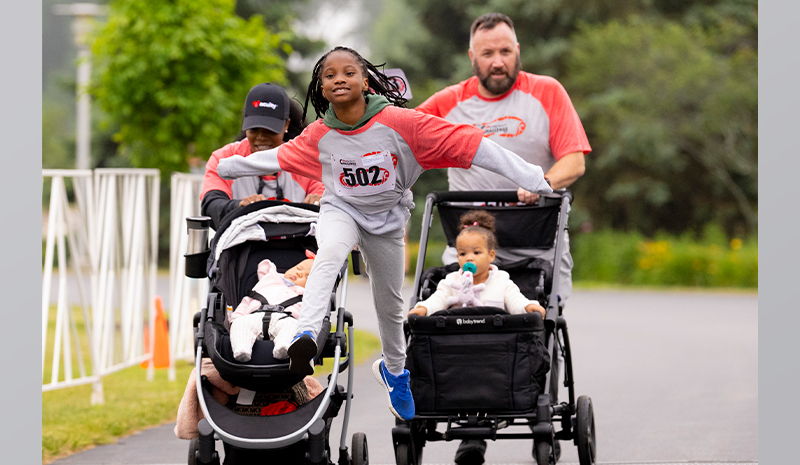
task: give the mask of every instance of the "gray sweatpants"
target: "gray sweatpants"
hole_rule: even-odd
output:
[[[401,293],[404,270],[404,229],[397,230],[396,234],[374,235],[361,228],[350,215],[336,208],[322,206],[316,236],[319,249],[305,287],[302,311],[299,318],[297,334],[307,331],[318,334],[330,301],[330,295],[340,268],[357,244],[366,264],[366,271],[370,280],[374,305],[377,313],[384,360],[387,369],[390,373],[399,374],[403,372],[405,363],[405,340],[403,332],[403,299]]]

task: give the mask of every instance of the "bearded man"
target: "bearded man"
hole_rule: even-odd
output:
[[[554,190],[568,187],[586,172],[584,156],[592,151],[579,117],[564,87],[554,78],[521,71],[520,50],[512,21],[508,16],[498,13],[487,13],[477,18],[471,26],[469,50],[474,76],[436,93],[415,109],[419,111],[441,117],[451,122],[470,124],[483,129],[487,137],[531,163],[541,166],[549,183]],[[477,166],[468,169],[448,168],[449,189],[457,191],[494,190],[516,189],[519,201],[526,204],[534,204],[538,199],[538,194],[526,191],[505,178]],[[529,257],[537,257],[553,262],[555,249],[541,250],[497,248],[495,264],[499,267]],[[563,302],[571,295],[573,262],[569,249],[569,236],[565,235],[565,252],[559,265],[553,264],[560,274],[558,294]],[[486,445],[482,440],[463,441],[456,456],[456,464],[482,464]],[[445,265],[458,261],[455,249],[447,246],[442,258]]]

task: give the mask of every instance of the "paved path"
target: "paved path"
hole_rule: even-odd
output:
[[[758,298],[756,294],[577,290],[568,302],[567,313],[575,364],[576,392],[591,396],[595,407],[599,464],[631,464],[758,462]],[[188,442],[174,438],[171,423],[120,440],[118,444],[102,446],[54,462],[58,465],[79,464],[185,464]],[[372,377],[369,362],[355,368],[354,398],[347,440],[348,448],[353,431],[367,432],[371,464],[394,464],[390,433],[394,421],[386,406],[386,397]],[[359,329],[377,330],[370,292],[363,280],[350,282],[347,304]],[[529,441],[509,440],[488,443],[487,464],[533,464]],[[424,464],[451,463],[457,443],[432,443],[424,448]],[[331,449],[338,449],[343,409],[332,427]],[[566,443],[560,464],[578,462],[575,446]]]

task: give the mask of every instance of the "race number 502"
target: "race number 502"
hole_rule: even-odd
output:
[[[342,168],[343,174],[343,180],[348,187],[373,185],[374,186],[381,184],[383,181],[380,175],[380,168],[377,166],[372,166],[368,168],[361,167],[357,168]]]

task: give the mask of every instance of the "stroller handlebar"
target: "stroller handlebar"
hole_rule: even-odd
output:
[[[498,190],[496,191],[434,191],[428,194],[428,199],[432,199],[434,203],[447,202],[497,202],[514,203],[519,201],[516,190]],[[572,192],[566,189],[560,189],[550,193],[538,195],[545,198],[560,199],[566,196],[571,204],[573,197]]]

